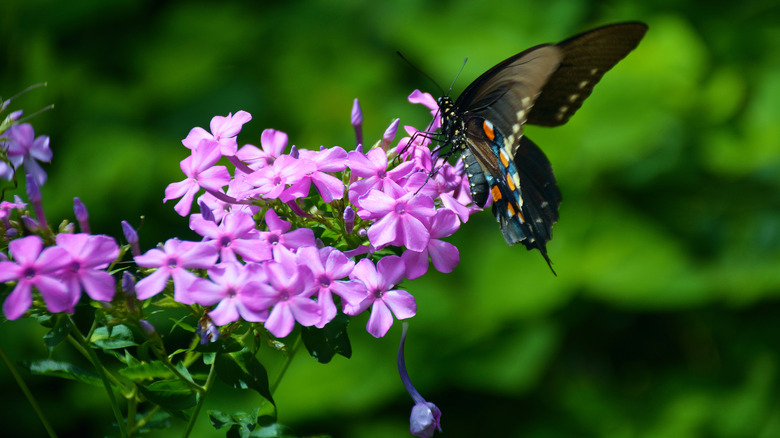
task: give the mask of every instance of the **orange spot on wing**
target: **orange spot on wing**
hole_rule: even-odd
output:
[[[488,138],[491,141],[495,139],[495,133],[493,128],[491,124],[486,120],[484,121],[483,122],[483,130],[485,134]]]
[[[494,201],[498,201],[498,200],[502,199],[502,197],[500,189],[498,185],[494,185],[491,189],[491,193]]]
[[[509,163],[508,158],[503,150],[500,150],[499,153],[499,157],[501,161],[501,162],[505,168],[509,166]]]
[[[516,187],[512,178],[511,175],[507,174],[506,173],[506,178],[508,187],[514,192],[516,189]]]

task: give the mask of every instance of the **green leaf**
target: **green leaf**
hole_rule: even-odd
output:
[[[257,416],[256,411],[251,413],[241,412],[228,413],[215,410],[209,410],[208,413],[209,417],[214,428],[219,429],[228,426],[238,425],[241,426],[245,426],[250,430],[256,423]]]
[[[347,332],[347,327],[349,323],[349,317],[343,314],[339,314],[322,329],[314,327],[303,327],[302,332],[302,339],[311,356],[321,363],[329,363],[336,353],[350,359],[352,351]]]
[[[57,316],[56,323],[52,329],[43,336],[44,342],[50,352],[60,343],[66,338],[69,333],[70,329],[67,318],[61,316]]]
[[[103,349],[118,349],[139,345],[135,342],[131,329],[125,325],[117,325],[115,326],[106,326],[97,328],[93,333],[89,341],[97,347]]]
[[[119,374],[136,382],[142,382],[147,380],[162,379],[169,379],[173,377],[173,373],[167,368],[163,362],[159,361],[154,361],[150,362],[146,362],[136,365],[128,366],[119,370]]]
[[[43,375],[56,377],[74,380],[100,387],[103,387],[102,382],[96,374],[86,371],[70,363],[51,360],[40,360],[42,361],[25,362],[21,365],[30,371],[29,372],[34,375]]]
[[[198,396],[194,389],[181,380],[163,380],[154,382],[147,386],[139,385],[139,389],[147,399],[174,414],[179,414],[184,410],[194,406],[197,402]]]
[[[259,361],[253,356],[247,348],[235,353],[217,355],[215,363],[217,375],[222,381],[235,389],[251,389],[257,392],[266,399],[272,403],[274,403],[270,393],[268,377],[265,369]]]

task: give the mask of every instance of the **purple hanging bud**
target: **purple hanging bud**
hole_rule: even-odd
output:
[[[351,206],[347,206],[344,211],[343,216],[345,227],[346,234],[352,234],[354,228],[355,212]]]
[[[121,282],[121,287],[125,294],[126,300],[126,304],[129,311],[134,313],[136,309],[135,302],[136,297],[135,284],[135,278],[132,274],[127,271],[123,271]]]
[[[36,232],[37,231],[41,228],[39,224],[35,219],[30,217],[26,215],[22,215],[21,218],[23,224],[26,229],[32,232]]]
[[[219,330],[208,315],[209,314],[204,314],[202,318],[199,321],[198,326],[196,329],[196,335],[200,337],[200,344],[204,345],[211,342],[216,342],[220,336]]]
[[[410,416],[410,431],[413,435],[418,437],[429,438],[433,436],[436,430],[442,432],[440,422],[441,412],[435,404],[426,401],[413,386],[408,375],[405,364],[404,351],[405,340],[408,328],[408,323],[404,321],[401,340],[398,352],[397,363],[400,376],[403,383],[415,403]]]
[[[291,148],[289,155],[293,158],[298,159],[299,157],[299,152],[296,145],[292,145]]]
[[[353,104],[351,116],[351,123],[355,129],[356,137],[356,142],[358,145],[363,144],[362,126],[363,120],[363,116],[362,111],[357,98],[356,97]]]
[[[382,139],[381,148],[386,151],[388,147],[395,137],[399,126],[400,119],[396,117],[391,123],[384,133]]]
[[[89,216],[88,212],[85,206],[78,197],[74,197],[74,211],[76,218],[79,223],[80,228],[83,233],[90,234],[90,228],[88,220]]]
[[[14,122],[20,119],[23,113],[23,110],[18,110],[8,114],[10,115],[6,118],[9,120],[13,122]],[[3,105],[5,106],[1,109],[4,110],[7,105]],[[5,104],[6,103],[10,103],[10,101],[7,101],[3,103]]]
[[[28,198],[33,205],[38,223],[41,229],[46,230],[48,227],[43,209],[42,202],[41,204],[42,197],[39,186],[32,175],[28,174],[26,176]]]
[[[205,220],[210,221],[216,223],[216,219],[214,215],[212,210],[208,207],[206,203],[201,200],[199,204],[201,215]]]
[[[155,329],[153,325],[146,320],[141,320],[140,319],[139,324],[142,330],[148,337],[152,337],[157,336],[156,330]]]
[[[139,242],[139,237],[135,229],[126,221],[122,221],[121,224],[124,236],[127,241],[130,245],[132,254],[135,256],[141,255],[140,247]]]

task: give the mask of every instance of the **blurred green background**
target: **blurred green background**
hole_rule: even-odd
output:
[[[238,142],[258,144],[262,128],[285,130],[298,147],[355,145],[349,118],[353,98],[361,99],[367,139],[377,140],[393,118],[421,128],[429,122],[428,112],[405,101],[415,87],[437,94],[435,88],[396,56],[397,49],[446,87],[468,57],[453,94],[495,63],[534,44],[558,41],[592,27],[616,21],[641,20],[651,27],[640,47],[608,74],[569,124],[553,129],[530,127],[525,132],[545,150],[554,166],[564,200],[549,251],[559,276],[553,277],[538,254],[506,246],[490,213],[478,214],[450,240],[460,248],[461,264],[452,274],[432,274],[404,285],[418,298],[418,314],[412,321],[407,347],[408,370],[421,393],[442,408],[445,436],[605,437],[780,437],[780,336],[780,118],[780,5],[774,0],[730,2],[660,0],[643,2],[586,0],[333,2],[80,1],[4,0],[0,5],[0,94],[6,98],[34,83],[48,82],[48,87],[28,93],[11,106],[31,113],[52,102],[55,108],[34,118],[37,133],[49,135],[55,156],[44,195],[50,222],[71,218],[72,197],[79,196],[90,210],[94,232],[120,235],[123,218],[140,227],[144,249],[175,235],[187,238],[186,221],[161,202],[166,184],[182,179],[178,162],[187,155],[180,142],[194,125],[207,127],[211,117],[243,109],[254,115]],[[322,365],[300,353],[276,394],[280,420],[300,433],[330,433],[337,437],[406,437],[411,403],[396,375],[395,359],[400,323],[380,341],[365,333],[365,315],[351,324],[354,357]],[[61,436],[105,436],[112,416],[101,389],[27,376]],[[4,436],[40,436],[45,433],[5,368],[0,366],[0,412]],[[46,357],[41,328],[29,320],[0,324],[0,342],[13,361]],[[258,398],[216,390],[205,409],[251,410]],[[218,436],[204,416],[194,435]],[[185,423],[174,421],[174,432],[152,436],[178,436]]]

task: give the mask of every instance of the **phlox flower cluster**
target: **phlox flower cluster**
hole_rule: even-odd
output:
[[[391,147],[399,123],[395,120],[373,148],[359,144],[350,150],[337,146],[316,150],[289,148],[287,134],[267,128],[260,137],[260,147],[248,144],[239,147],[236,137],[251,116],[243,110],[225,117],[213,117],[209,131],[195,127],[182,142],[191,154],[180,163],[186,178],[167,187],[164,201],[179,199],[174,208],[181,216],[189,216],[191,229],[203,237],[201,242],[170,241],[135,258],[139,266],[157,269],[135,285],[139,299],[147,299],[162,291],[169,279],[173,279],[175,299],[181,303],[208,306],[211,319],[219,326],[241,319],[261,323],[276,337],[288,336],[295,325],[323,327],[340,312],[354,316],[370,309],[367,330],[375,337],[385,336],[395,319],[408,319],[416,314],[415,297],[397,286],[405,279],[414,279],[426,273],[431,263],[440,272],[449,272],[460,262],[457,248],[442,239],[453,234],[474,210],[461,164],[453,165],[431,153],[428,135],[406,126],[408,135]],[[409,101],[425,103],[434,114],[438,107],[432,96],[415,91]],[[362,115],[356,100],[352,116],[358,139],[362,139]],[[191,214],[196,195],[200,212]],[[205,270],[206,276],[195,275],[196,270]]]
[[[174,300],[182,304],[204,306],[215,325],[222,326],[238,320],[261,322],[276,337],[288,336],[296,325],[323,327],[340,312],[354,316],[370,309],[367,329],[375,337],[385,336],[395,319],[408,319],[416,314],[415,297],[399,287],[403,280],[423,276],[431,265],[440,272],[450,272],[459,262],[458,249],[443,239],[454,233],[476,208],[472,205],[461,161],[453,165],[430,151],[430,135],[439,125],[438,117],[424,132],[405,125],[406,136],[395,142],[399,121],[395,120],[372,148],[362,144],[362,114],[356,99],[351,119],[359,142],[355,147],[320,147],[318,151],[288,146],[288,134],[268,128],[261,133],[259,146],[238,144],[237,136],[252,116],[244,111],[212,118],[209,130],[194,127],[181,143],[191,152],[179,165],[186,178],[166,187],[164,201],[178,200],[173,209],[182,216],[188,216],[190,228],[203,238],[199,241],[172,239],[142,254],[136,232],[125,222],[122,226],[142,278],[123,289],[145,301],[172,287]],[[85,206],[76,199],[75,210],[82,233],[61,232],[48,248],[36,234],[10,241],[7,254],[0,253],[0,282],[17,282],[4,304],[5,316],[15,320],[30,308],[36,288],[50,312],[72,312],[83,290],[94,300],[111,301],[117,282],[107,270],[117,260],[121,249],[112,237],[90,234]],[[9,240],[23,228],[10,225],[11,212],[20,211],[27,230],[47,230],[38,189],[47,177],[37,161],[50,161],[49,137],[35,137],[31,125],[11,123],[1,144],[3,155],[0,177],[9,179],[24,167],[29,196],[38,220],[26,216],[22,199],[0,204],[0,218]],[[415,91],[408,100],[425,104],[435,116],[439,108],[431,95]]]

